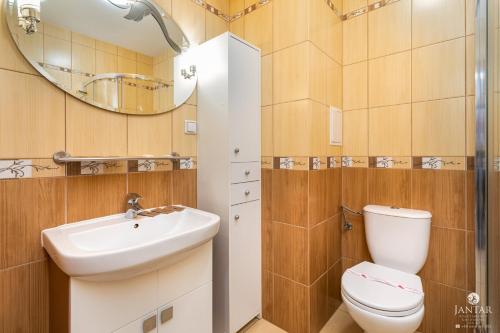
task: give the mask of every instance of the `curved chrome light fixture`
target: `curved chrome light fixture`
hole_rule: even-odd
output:
[[[40,21],[40,0],[17,0],[18,17],[19,25],[27,34],[32,34],[37,32],[37,25]]]
[[[182,53],[182,48],[171,38],[167,28],[164,22],[163,18],[165,14],[160,11],[155,5],[148,0],[107,0],[108,2],[117,7],[123,9],[129,9],[129,13],[123,17],[126,19],[131,20],[137,22],[141,21],[145,17],[151,14],[156,21],[159,25],[162,31],[165,38],[172,49],[177,53]]]

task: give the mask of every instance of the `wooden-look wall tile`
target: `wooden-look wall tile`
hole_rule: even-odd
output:
[[[229,23],[223,19],[207,11],[205,13],[205,18],[206,22],[205,27],[205,40],[209,40],[229,30]]]
[[[342,200],[343,204],[352,209],[359,211],[361,211],[368,202],[367,187],[368,172],[368,168],[342,168]]]
[[[0,69],[0,158],[44,158],[51,157],[57,150],[64,150],[64,106],[64,93],[43,78],[35,76]]]
[[[270,220],[266,220],[262,219],[261,224],[261,229],[262,263],[262,269],[265,270],[274,271],[274,267],[273,263],[274,263],[273,255],[274,251],[273,246],[273,224]]]
[[[466,288],[466,230],[446,229],[432,226],[430,240],[429,251],[426,263],[422,269],[421,274],[424,278],[451,286],[464,289]]]
[[[62,178],[40,178],[36,179],[0,180],[0,269],[15,266],[42,259],[46,256],[40,242],[40,234],[42,230],[64,224],[65,220],[65,192],[66,180]]]
[[[191,1],[177,0],[172,0],[172,17],[179,25],[186,35],[190,42],[198,45],[205,41],[205,9]]]
[[[342,198],[342,168],[332,168],[327,170],[327,191],[328,213],[328,217],[334,216],[341,212]]]
[[[185,121],[190,120],[197,121],[197,110],[196,106],[190,105],[185,104],[172,112],[172,151],[177,153],[183,156],[197,156],[197,136],[185,134]]]
[[[261,208],[262,206],[262,220],[272,221],[272,176],[273,172],[272,169],[267,169],[261,168],[261,199],[262,203]]]
[[[466,291],[436,283],[431,281],[426,280],[424,281],[425,303],[425,316],[423,324],[423,332],[456,333],[467,332],[466,328],[456,328],[455,324],[465,324],[455,314],[455,306],[466,306]]]
[[[468,231],[467,234],[467,290],[472,291],[476,290],[476,269],[475,262],[476,264],[475,255],[475,239],[476,235],[475,232]]]
[[[308,171],[284,170],[277,170],[273,170],[272,183],[272,220],[305,227],[308,225],[308,206],[307,202],[308,186]]]
[[[190,170],[174,170],[172,176],[172,204],[177,204],[184,205],[189,207],[196,208],[197,206],[197,172],[194,168]]]
[[[305,99],[309,97],[309,75],[310,47],[311,43],[304,42],[299,44],[273,53],[273,102],[274,104]],[[274,3],[276,7],[277,2]]]
[[[32,264],[20,266],[11,269],[0,271],[0,299],[0,331],[5,333],[10,332],[30,332],[49,333],[49,301],[48,270],[46,261],[41,261]]]
[[[86,176],[69,177],[67,180],[67,222],[75,222],[81,220],[90,219],[117,213],[124,212],[126,208],[126,196],[127,192],[126,175],[122,174],[114,175]]]
[[[327,221],[328,229],[327,234],[328,232],[327,241],[327,267],[330,268],[340,260],[341,256],[342,226],[341,222],[342,220],[342,216],[340,213]]]
[[[360,261],[370,261],[370,255],[367,244],[366,239],[364,222],[363,217],[359,216],[348,215],[348,220],[352,223],[353,227],[352,230],[343,230],[342,235],[342,239],[341,243],[342,247],[342,257],[346,257]]]
[[[116,114],[102,110],[86,104],[68,95],[66,101],[66,148],[68,152],[75,156],[125,156],[127,153],[127,116],[120,114]]]
[[[244,16],[245,39],[256,46],[261,49],[261,54],[264,55],[270,54],[273,50],[273,4],[269,2],[269,4],[259,9]]]
[[[368,201],[370,204],[390,206],[394,206],[404,208],[411,208],[411,170],[393,169],[378,169],[370,168],[368,171]]]
[[[310,291],[308,287],[279,276],[274,274],[274,324],[290,333],[309,333],[309,327],[310,310],[309,306],[309,295]]]
[[[328,184],[327,175],[329,170],[327,168],[323,170],[317,170],[309,172],[309,189],[308,193],[309,201],[309,226],[311,227],[317,224],[326,220],[329,216],[329,208],[330,202],[327,200],[332,197],[332,195],[328,196]]]
[[[141,205],[146,208],[151,208],[165,206],[172,204],[172,171],[162,171],[158,172],[152,172],[130,173],[128,176],[128,193],[137,193],[142,196]]]
[[[331,313],[335,312],[342,302],[341,293],[341,278],[343,273],[342,264],[342,260],[338,260],[336,264],[331,268],[329,270],[327,274],[328,284],[328,306]]]
[[[49,312],[50,329],[51,333],[69,333],[70,309],[70,278],[51,260],[49,260],[49,298],[50,314]]]
[[[272,272],[263,269],[262,276],[262,317],[266,320],[270,322],[274,322],[274,315],[273,317],[274,309],[274,304],[273,295],[274,291],[273,284],[274,286],[273,276]]]
[[[476,194],[475,187],[475,171],[471,170],[466,170],[466,192],[467,190],[466,199],[466,220],[467,218],[466,226],[467,230],[471,231],[475,230],[475,198]]]
[[[466,210],[465,195],[465,171],[445,170],[413,170],[412,179],[412,201],[411,208],[430,211],[432,215],[432,225],[436,226],[452,228],[465,229]]]
[[[274,271],[275,273],[303,284],[308,284],[309,280],[308,234],[306,229],[277,222],[273,222],[272,228]]]
[[[343,64],[347,65],[365,60],[367,60],[368,54],[368,15],[360,15],[348,20],[343,23]]]
[[[320,276],[325,273],[327,269],[328,243],[328,222],[324,222],[315,226],[309,230],[309,246],[308,250],[309,254],[309,280],[311,284]]]
[[[329,319],[333,313],[332,308],[327,305],[329,305],[328,284],[327,274],[325,274],[315,282],[310,288],[310,333],[318,333],[326,323]]]
[[[144,155],[159,156],[170,154],[172,151],[172,112],[168,112],[160,115],[150,116],[128,116],[127,121],[128,155],[133,156],[140,156]]]

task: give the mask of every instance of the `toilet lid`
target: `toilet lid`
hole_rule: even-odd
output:
[[[345,271],[342,277],[342,291],[351,299],[370,308],[387,312],[404,312],[422,307],[424,295],[421,280],[417,275],[411,274],[386,267],[367,262],[363,262]]]

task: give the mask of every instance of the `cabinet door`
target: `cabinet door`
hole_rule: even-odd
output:
[[[158,333],[212,333],[212,283],[208,283],[201,287],[160,308],[158,312]]]
[[[247,44],[231,36],[229,43],[229,112],[230,154],[232,162],[247,162],[260,160],[260,114],[261,110],[260,95],[260,52]]]
[[[158,333],[157,324],[157,313],[156,311],[149,314],[144,317],[133,322],[123,327],[113,333]]]
[[[230,207],[232,208],[229,220],[229,297],[230,333],[236,332],[261,312],[261,225],[260,221],[261,207],[260,200]]]

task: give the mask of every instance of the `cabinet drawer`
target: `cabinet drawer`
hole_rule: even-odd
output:
[[[231,163],[231,183],[235,184],[236,183],[248,182],[255,181],[259,181],[261,178],[261,171],[260,167],[261,167],[259,162],[251,162],[247,163]]]
[[[260,181],[255,181],[257,182],[252,182],[236,184],[231,185],[231,205],[234,205],[242,203],[256,200],[260,199],[261,193],[261,185]]]

